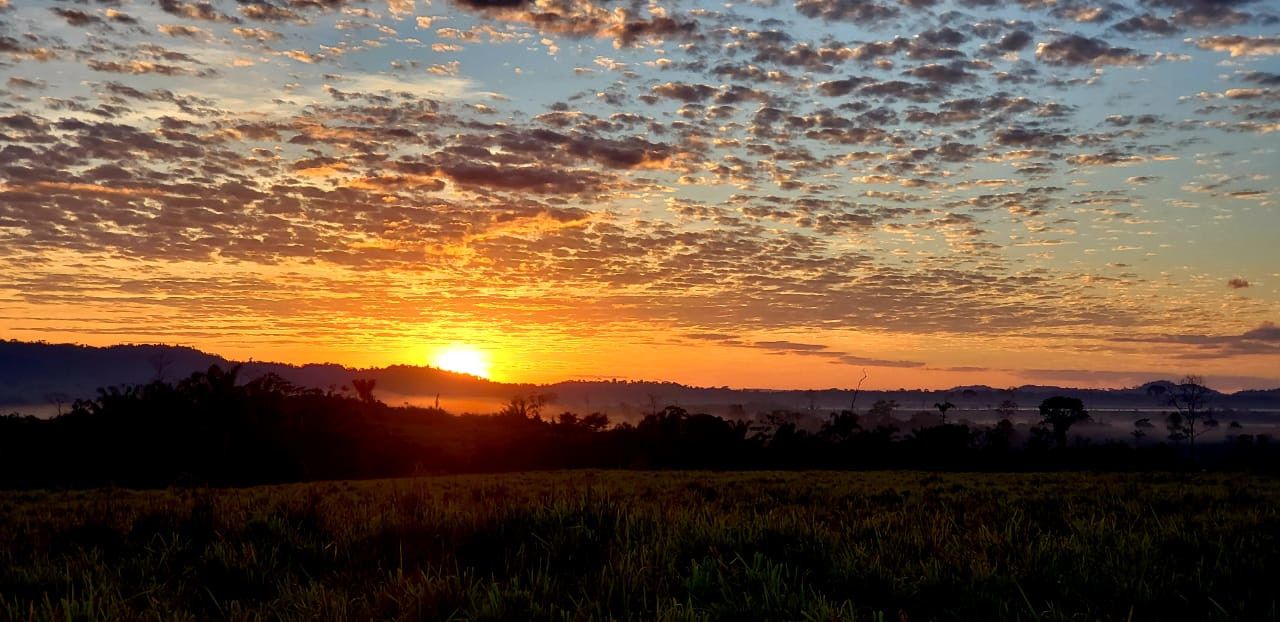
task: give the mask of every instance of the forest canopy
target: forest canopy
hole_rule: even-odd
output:
[[[798,413],[781,411],[729,419],[657,404],[637,422],[614,423],[603,413],[550,412],[550,395],[515,396],[494,416],[456,416],[437,408],[388,405],[378,400],[374,380],[358,380],[349,387],[325,390],[301,387],[271,373],[242,383],[238,365],[225,369],[216,365],[181,380],[100,389],[95,399],[76,401],[65,414],[49,419],[13,416],[0,418],[0,486],[23,487],[103,485],[160,486],[182,483],[228,485],[307,480],[407,476],[416,474],[590,467],[756,469],[827,468],[919,468],[977,470],[1175,468],[1193,463],[1223,468],[1275,468],[1279,453],[1267,435],[1232,434],[1198,449],[1185,443],[1188,415],[1185,407],[1170,415],[1170,441],[1134,447],[1120,441],[1092,442],[1078,437],[1068,444],[1070,426],[1089,417],[1081,400],[1064,396],[1045,400],[1040,409],[1044,419],[1024,441],[1018,441],[1008,418],[987,426],[947,422],[949,403],[936,405],[941,418],[894,419],[895,403],[880,400],[864,411],[833,411],[815,430],[801,426]],[[1193,415],[1204,427],[1211,419],[1200,403]]]

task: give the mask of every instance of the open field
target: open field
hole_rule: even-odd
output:
[[[1280,552],[1280,480],[1235,474],[932,474],[917,472],[757,472],[743,473],[568,471],[559,472],[318,483],[238,489],[110,490],[0,493],[0,618],[11,619],[612,619],[663,620],[812,619],[1042,619],[1278,619]]]

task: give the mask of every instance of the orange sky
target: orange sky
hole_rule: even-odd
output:
[[[464,344],[487,352],[497,380],[538,382],[603,377],[751,387],[848,387],[867,369],[869,388],[1044,383],[1116,387],[1196,372],[1221,389],[1280,386],[1280,255],[1275,244],[1280,53],[1274,4],[1185,2],[1019,3],[810,0],[738,3],[674,0],[620,7],[594,0],[239,3],[141,0],[105,5],[0,1],[0,338],[103,344],[130,342],[186,344],[229,357],[369,366],[430,363],[441,349]]]

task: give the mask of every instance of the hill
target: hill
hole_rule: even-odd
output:
[[[247,381],[272,372],[300,386],[324,388],[349,386],[354,378],[376,379],[379,396],[389,403],[436,404],[455,412],[491,412],[514,396],[538,393],[555,395],[552,403],[559,409],[587,412],[600,411],[626,419],[668,404],[727,416],[783,410],[828,411],[849,408],[855,401],[855,392],[848,388],[806,390],[699,387],[669,382],[637,381],[568,381],[545,385],[503,383],[423,366],[398,365],[379,368],[354,368],[328,363],[300,365],[246,360],[240,377]],[[215,365],[226,367],[238,362],[188,347],[165,345],[118,345],[106,347],[0,340],[0,410],[45,414],[76,399],[92,397],[99,387],[139,384],[157,379],[176,380]],[[1088,389],[1055,386],[1027,385],[1010,389],[973,385],[941,390],[862,391],[856,395],[857,405],[864,409],[878,400],[895,400],[902,411],[932,410],[934,402],[951,401],[959,411],[990,410],[1010,398],[1027,410],[1051,395],[1067,394],[1079,397],[1093,410],[1146,410],[1163,408],[1160,392],[1173,384],[1167,380],[1157,380],[1134,388]],[[1216,408],[1263,411],[1280,410],[1280,388],[1211,394]]]

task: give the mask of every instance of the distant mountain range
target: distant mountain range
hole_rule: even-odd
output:
[[[851,389],[796,390],[695,387],[669,382],[625,381],[570,381],[544,385],[502,383],[427,367],[400,365],[366,370],[334,364],[295,365],[251,361],[243,362],[241,377],[247,380],[272,372],[296,384],[316,388],[340,388],[361,377],[377,380],[375,394],[388,403],[432,404],[438,398],[442,407],[459,412],[492,412],[513,396],[537,393],[554,394],[551,410],[599,411],[623,417],[670,404],[715,414],[750,414],[780,410],[824,411],[849,408],[856,396]],[[121,345],[106,347],[0,340],[0,412],[50,413],[60,404],[94,396],[99,387],[145,383],[160,378],[173,381],[216,365],[226,367],[237,363],[190,347],[162,345]],[[941,390],[860,391],[856,399],[860,410],[881,399],[898,401],[900,411],[931,410],[935,401],[951,401],[960,411],[990,409],[1010,398],[1028,410],[1050,395],[1069,395],[1081,398],[1091,410],[1159,409],[1165,406],[1159,395],[1174,384],[1163,380],[1125,389],[1089,389],[1029,385],[1007,390],[978,385]],[[1213,392],[1211,406],[1222,409],[1280,411],[1280,388],[1229,393]]]

